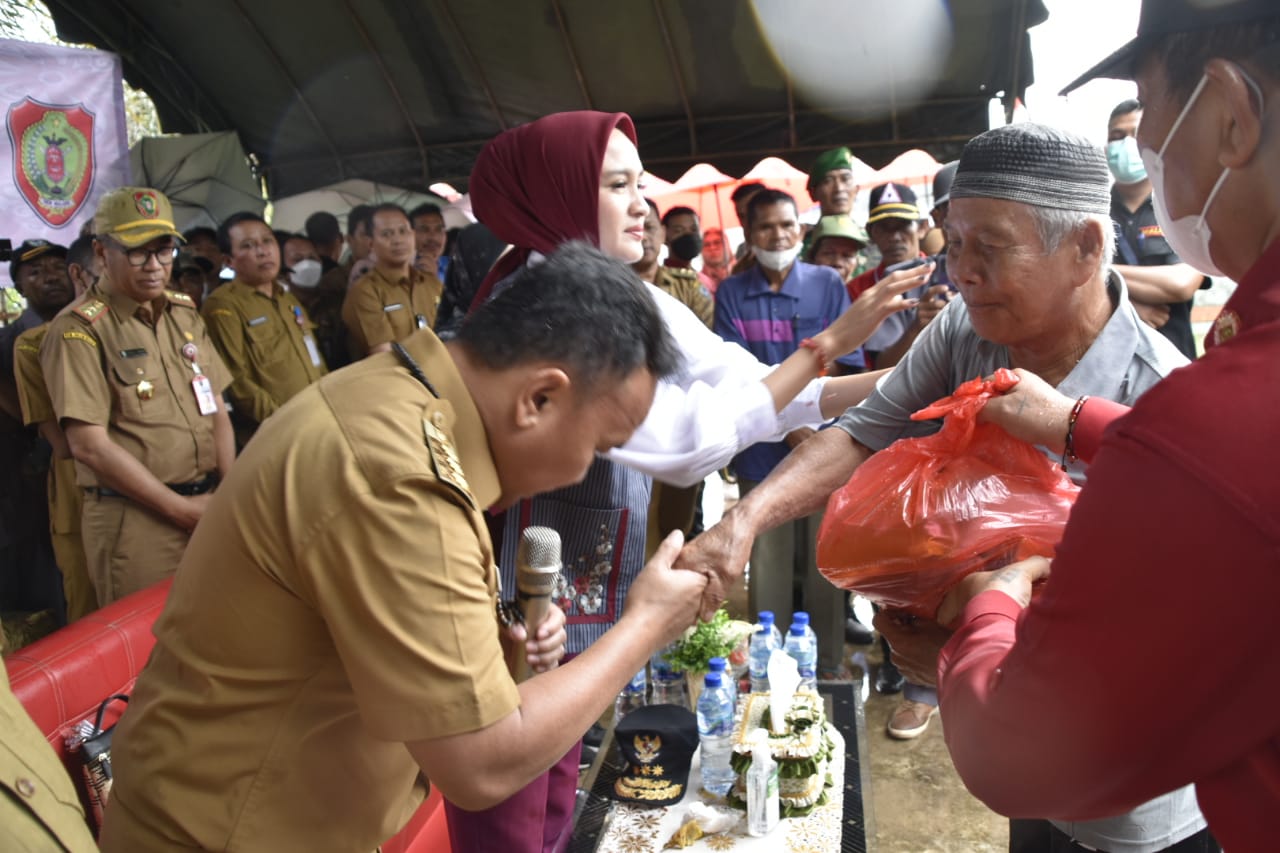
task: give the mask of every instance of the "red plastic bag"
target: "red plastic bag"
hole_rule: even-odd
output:
[[[962,384],[953,394],[913,414],[914,421],[945,417],[941,430],[931,436],[900,440],[870,457],[830,499],[817,541],[817,560],[823,574],[836,586],[857,592],[881,604],[932,619],[945,593],[965,575],[1035,555],[1050,557],[1061,535],[1079,488],[1041,452],[994,425],[977,423],[978,414],[989,398],[1011,388],[1019,379],[1010,370],[1000,369],[989,381],[978,378]]]

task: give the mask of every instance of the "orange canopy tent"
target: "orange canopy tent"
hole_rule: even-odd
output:
[[[808,175],[780,158],[767,156],[739,179],[726,174],[707,163],[700,163],[690,168],[665,192],[649,189],[646,194],[656,202],[663,213],[674,206],[686,206],[698,213],[703,232],[714,227],[726,230],[741,227],[731,197],[733,192],[744,183],[759,182],[771,188],[787,192],[795,198],[799,209],[803,211],[813,204],[806,188]],[[874,170],[859,160],[855,165],[855,174],[873,174]]]
[[[921,206],[926,212],[932,205],[932,180],[943,164],[921,149],[911,149],[899,155],[881,170],[877,171],[868,183],[859,182],[861,187],[872,187],[891,182],[921,187],[917,191]]]

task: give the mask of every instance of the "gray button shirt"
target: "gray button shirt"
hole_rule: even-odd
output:
[[[898,366],[879,381],[875,390],[864,402],[846,411],[835,424],[871,451],[881,450],[898,439],[932,434],[940,428],[941,420],[914,422],[910,414],[949,394],[963,382],[1011,365],[1007,348],[982,339],[974,332],[963,299],[955,299],[923,330]],[[1189,362],[1164,336],[1141,321],[1129,301],[1123,279],[1112,270],[1108,279],[1108,292],[1117,308],[1078,364],[1056,388],[1067,397],[1096,396],[1129,405],[1171,371]],[[1168,847],[1206,827],[1198,809],[1192,785],[1140,805],[1126,815],[1087,822],[1052,822],[1081,844],[1113,853],[1151,853]],[[1077,484],[1085,480],[1085,466],[1077,461],[1068,473]]]

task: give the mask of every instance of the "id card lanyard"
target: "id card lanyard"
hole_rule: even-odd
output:
[[[302,331],[303,339],[313,366],[319,368],[322,364],[322,360],[316,343],[311,333],[305,329],[305,321],[303,312],[300,306],[292,306],[292,312],[298,326]]]
[[[188,342],[181,348],[181,353],[188,361],[195,375],[191,382],[201,416],[208,416],[218,412],[217,398],[212,389],[210,380],[203,374],[199,365],[196,360],[199,353],[198,348],[193,342]]]

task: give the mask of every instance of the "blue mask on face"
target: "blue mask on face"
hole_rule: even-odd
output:
[[[1118,184],[1135,184],[1147,178],[1147,172],[1141,157],[1136,138],[1132,136],[1127,136],[1120,139],[1109,141],[1106,150],[1109,169]]]

